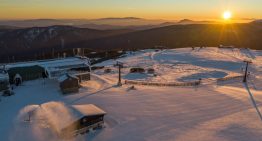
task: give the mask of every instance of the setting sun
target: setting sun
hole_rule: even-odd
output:
[[[229,11],[225,11],[223,14],[223,18],[224,20],[228,20],[232,18],[232,13]]]

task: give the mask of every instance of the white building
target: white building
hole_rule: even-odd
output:
[[[81,57],[77,56],[78,57],[72,57],[55,59],[43,60],[26,62],[22,62],[5,65],[7,69],[18,67],[22,67],[39,66],[45,69],[46,75],[47,73],[48,78],[52,79],[56,79],[62,75],[67,73],[72,74],[76,74],[85,72],[89,71],[90,73],[91,66],[90,68],[90,63],[89,59],[85,57]]]

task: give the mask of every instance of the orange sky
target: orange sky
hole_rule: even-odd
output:
[[[238,20],[247,19],[262,18],[262,0],[185,0],[181,1],[175,0],[109,0],[101,0],[97,1],[91,0],[21,0],[0,0],[0,19],[31,19],[48,18],[71,19],[78,19],[83,18],[87,19],[109,17],[138,17],[150,19],[156,19],[177,20],[186,18],[190,19],[201,20],[217,20],[221,19],[222,11],[228,10],[232,11],[234,19]]]

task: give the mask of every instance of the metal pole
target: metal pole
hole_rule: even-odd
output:
[[[119,73],[118,78],[118,86],[122,86],[121,77],[121,68],[123,67],[123,63],[122,62],[118,62],[117,60],[116,66],[118,66],[118,75]]]
[[[248,65],[248,62],[246,62],[246,66],[245,73],[244,77],[243,82],[246,82],[246,78]]]
[[[119,70],[119,76],[118,85],[121,86],[122,86],[121,79],[121,66],[122,65],[118,64]]]
[[[247,74],[249,63],[252,63],[249,61],[243,61],[246,62],[246,66],[245,73],[243,80],[244,83],[248,82],[247,81]]]

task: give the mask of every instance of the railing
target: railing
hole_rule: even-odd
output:
[[[183,82],[179,83],[175,82],[169,83],[165,83],[151,82],[141,81],[125,80],[125,84],[137,85],[141,85],[154,86],[195,86],[200,85],[201,81],[187,82]]]
[[[218,82],[230,80],[234,79],[238,79],[243,78],[243,75],[239,75],[237,76],[231,76],[222,78],[218,78],[216,81]]]
[[[196,81],[190,82],[175,82],[163,83],[155,82],[141,81],[129,80],[125,80],[125,84],[136,85],[140,85],[153,86],[157,86],[161,87],[162,85],[162,87],[167,86],[173,87],[178,86],[197,86],[201,84],[207,85],[210,84],[226,81],[235,79],[239,79],[243,78],[243,75],[238,75],[236,76],[232,76],[221,78],[220,78],[213,80],[208,80],[204,79]]]
[[[75,136],[77,136],[79,134],[87,132],[89,129],[98,127],[99,126],[104,124],[104,121],[99,121],[101,122],[98,122],[89,126],[79,129],[80,130],[75,130],[75,131],[71,133]]]

